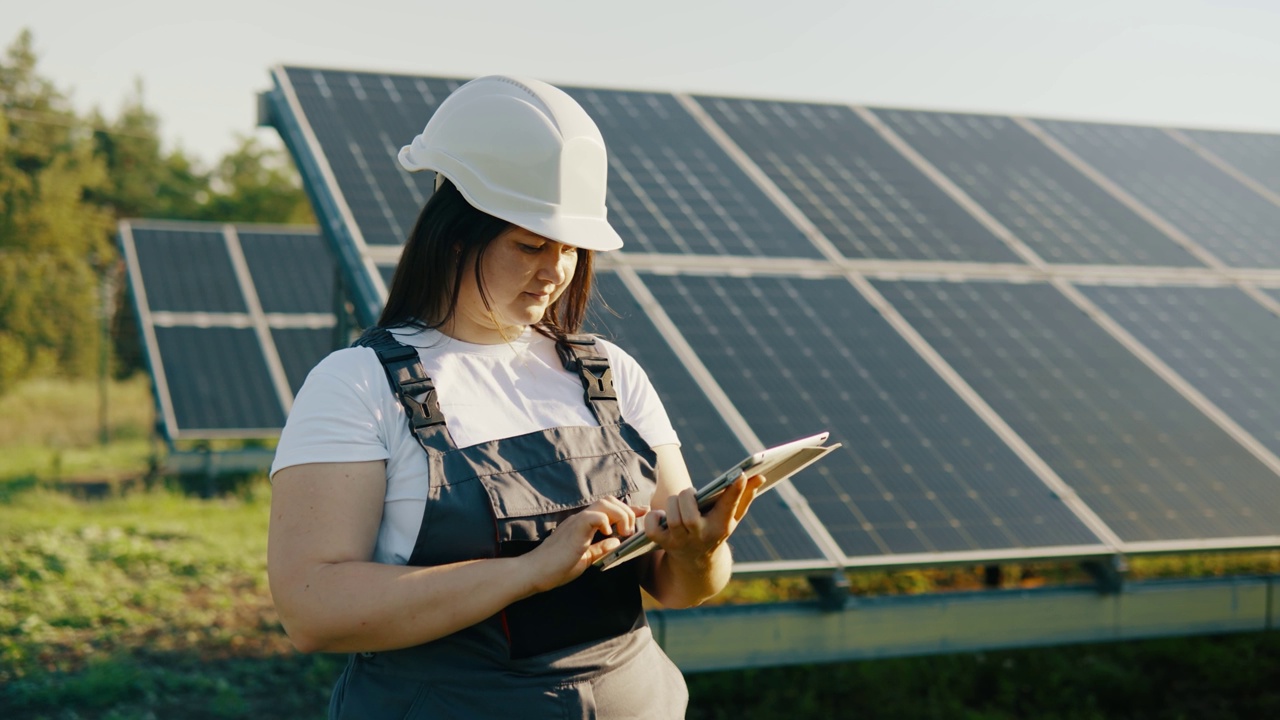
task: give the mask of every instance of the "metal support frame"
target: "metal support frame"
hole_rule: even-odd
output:
[[[1277,631],[1280,575],[1129,582],[1111,594],[1100,594],[1091,586],[996,590],[858,598],[856,605],[832,612],[816,601],[704,607],[684,610],[657,610],[647,613],[654,635],[672,660],[686,673],[1074,644],[1228,633]]]
[[[851,583],[845,572],[840,569],[827,574],[809,576],[808,580],[818,599],[818,605],[822,610],[832,612],[841,611],[852,607],[855,603],[855,599],[851,592]]]
[[[1113,595],[1121,593],[1124,589],[1125,577],[1129,570],[1128,562],[1123,555],[1117,554],[1108,558],[1087,560],[1081,563],[1081,567],[1094,579],[1098,591],[1104,595]]]

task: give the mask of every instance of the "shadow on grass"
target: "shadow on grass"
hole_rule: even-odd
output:
[[[983,720],[1103,718],[1225,720],[1241,718],[1280,718],[1280,631],[1234,635],[1135,641],[1022,650],[921,657],[700,674],[688,677],[691,699],[688,720],[746,720],[819,718]]]
[[[0,688],[0,702],[5,720],[26,720],[72,718],[126,720],[149,718],[188,718],[192,720],[210,720],[232,718],[324,718],[327,709],[329,690],[345,662],[345,656],[288,654],[270,657],[205,660],[194,653],[151,653],[134,651],[91,660],[83,670],[73,673],[50,673],[20,678]]]

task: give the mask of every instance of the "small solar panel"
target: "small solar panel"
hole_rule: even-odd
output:
[[[1275,453],[1280,455],[1280,319],[1235,287],[1156,287],[1080,286],[1080,290],[1200,392]]]
[[[255,438],[275,435],[283,425],[286,410],[310,368],[339,342],[336,333],[335,265],[324,242],[314,230],[266,226],[233,226],[215,223],[122,221],[120,236],[145,350],[153,375],[160,422],[167,439]]]
[[[1280,135],[1256,133],[1198,130],[1183,130],[1182,132],[1197,144],[1215,155],[1274,193],[1280,193]]]
[[[903,157],[848,107],[706,97],[697,97],[697,102],[810,220],[848,258],[1018,263],[1022,260]]]
[[[986,550],[1024,549],[1031,556],[1056,546],[1089,546],[1101,552],[1098,538],[1031,471],[844,279],[708,278],[644,274],[643,279],[736,406],[767,445],[827,429],[845,447],[792,479],[815,513],[849,558],[901,555],[939,559],[948,554]]]
[[[1280,207],[1251,191],[1234,178],[1215,167],[1159,129],[1075,122],[1036,120],[1038,124],[1069,149],[1230,267],[1280,267]]]
[[[997,282],[877,282],[876,287],[1125,543],[1151,543],[1199,539],[1274,536],[1280,524],[1280,479],[1050,285],[1038,283],[1016,284]]]
[[[1010,118],[969,114],[876,110],[875,114],[1044,260],[1051,263],[1198,266],[1202,263],[1068,164]]]
[[[681,440],[681,449],[695,486],[704,484],[747,455],[746,451],[715,407],[621,281],[613,273],[603,272],[597,276],[600,294],[612,311],[596,305],[590,329],[610,339],[636,358],[649,376]],[[782,501],[779,493],[771,492],[759,499],[731,538],[737,572],[752,572],[756,566],[779,562],[810,562],[815,568],[828,565],[817,545]]]

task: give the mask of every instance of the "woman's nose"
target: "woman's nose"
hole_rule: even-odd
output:
[[[556,248],[561,251],[549,253],[546,261],[540,264],[539,274],[540,278],[545,279],[557,285],[562,284],[572,272],[576,256],[573,252],[563,252],[561,248]]]

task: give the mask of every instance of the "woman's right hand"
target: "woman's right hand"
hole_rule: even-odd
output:
[[[538,547],[521,557],[532,573],[532,589],[534,593],[544,592],[572,581],[584,572],[592,563],[618,547],[622,539],[635,533],[637,516],[644,514],[645,508],[634,508],[613,497],[605,497],[591,504],[559,525]],[[597,533],[605,537],[597,541]]]

